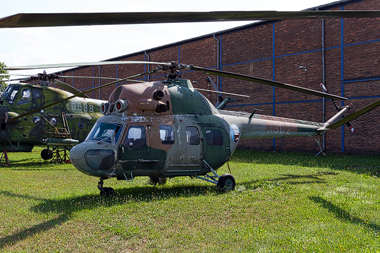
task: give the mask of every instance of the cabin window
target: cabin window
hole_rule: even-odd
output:
[[[162,145],[163,144],[167,144],[169,145],[174,144],[175,139],[174,138],[174,130],[172,126],[170,125],[160,125],[159,127],[160,133],[160,137]]]
[[[209,145],[219,146],[223,145],[223,136],[221,131],[217,130],[207,130],[206,133],[206,143]]]
[[[146,147],[146,137],[145,128],[142,126],[131,126],[128,131],[127,136],[124,141],[124,146],[132,148],[139,148]]]
[[[32,89],[33,97],[34,99],[39,98],[40,98],[40,90],[38,88],[34,88]]]
[[[90,134],[87,140],[93,140],[101,142],[114,143],[116,143],[118,140],[122,129],[122,125],[102,122],[98,122],[93,129]]]
[[[186,139],[188,144],[191,145],[199,145],[200,141],[198,129],[197,128],[192,126],[187,126],[185,130],[186,134]]]

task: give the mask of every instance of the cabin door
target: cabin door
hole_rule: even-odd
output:
[[[166,175],[196,175],[201,171],[202,167],[201,155],[202,149],[202,145],[200,135],[200,129],[195,125],[184,120],[178,123],[181,125],[176,126],[180,130],[175,132],[175,142],[172,148],[168,153],[168,161],[169,167],[166,171]]]
[[[223,128],[215,127],[205,127],[202,132],[203,134],[203,159],[214,169],[216,169],[223,165],[226,161],[227,162],[231,154],[230,149],[230,139],[228,134]]]
[[[31,108],[32,95],[32,91],[30,87],[21,87],[21,91],[19,95],[20,96],[18,101],[17,102],[17,108],[23,110],[30,110]]]
[[[144,162],[148,154],[149,149],[147,141],[147,129],[146,125],[142,124],[129,125],[119,148],[119,160],[127,170],[131,170],[140,169],[144,168],[145,164]]]

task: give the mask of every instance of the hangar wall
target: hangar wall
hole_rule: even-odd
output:
[[[331,93],[348,97],[348,103],[354,104],[353,112],[379,99],[380,73],[379,67],[380,51],[380,19],[363,19],[288,20],[257,23],[202,36],[128,55],[121,56],[108,60],[156,61],[161,62],[174,61],[264,78],[292,84],[321,91],[319,84],[323,81]],[[249,94],[250,98],[229,106],[228,110],[239,110],[251,112],[255,109],[261,114],[323,122],[327,120],[335,114],[336,110],[330,101],[313,96],[234,79],[212,77],[213,81],[219,84],[220,90],[234,93]],[[355,134],[351,133],[349,128],[345,126],[327,133],[324,138],[317,139],[327,152],[352,153],[379,153],[378,144],[380,140],[380,131],[377,123],[380,113],[379,108],[352,122],[357,130]],[[240,148],[255,149],[319,152],[319,145],[314,137],[245,140],[240,143]],[[146,71],[150,67],[146,65],[116,65],[100,67],[96,66],[70,69],[66,75],[84,75],[122,78]],[[380,2],[376,0],[337,1],[317,8],[321,10],[380,10]],[[212,85],[206,82],[207,75],[189,71],[182,73],[182,77],[198,82],[193,86],[205,89],[212,89]],[[66,79],[66,82],[81,90],[92,88],[108,82],[93,80]],[[113,85],[88,94],[92,97],[106,100],[117,85]],[[140,79],[147,81],[162,80],[165,76],[161,73]],[[216,103],[216,95],[211,93],[203,93],[211,102]],[[299,68],[303,65],[307,70]]]

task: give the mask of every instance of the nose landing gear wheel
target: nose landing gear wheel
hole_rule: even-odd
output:
[[[98,188],[100,191],[100,196],[111,196],[115,194],[115,192],[113,188],[109,187],[103,187],[103,181],[101,178],[100,181],[98,183]]]
[[[235,189],[235,180],[233,176],[229,174],[225,174],[221,176],[220,177],[218,181],[217,186],[218,191],[223,192],[227,191],[231,191]]]
[[[113,196],[115,193],[114,189],[110,187],[105,187],[101,189],[100,192],[100,196]]]

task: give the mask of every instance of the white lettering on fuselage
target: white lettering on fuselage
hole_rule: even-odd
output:
[[[267,122],[266,125],[266,131],[272,134],[279,135],[288,135],[293,129],[294,133],[297,128],[293,126],[293,124],[285,122],[271,121],[273,122]]]
[[[91,104],[84,103],[70,102],[71,106],[71,110],[74,112],[94,112],[94,106]]]

